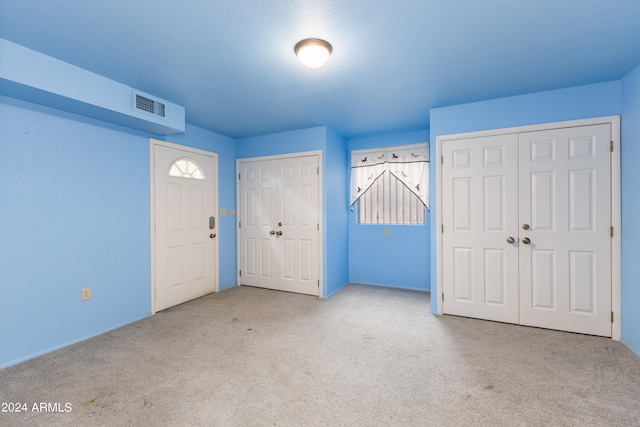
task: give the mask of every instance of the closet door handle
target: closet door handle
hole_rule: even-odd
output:
[[[528,237],[524,237],[523,239],[522,237],[522,243],[527,244],[529,244],[531,242],[529,238]]]
[[[506,239],[507,243],[512,244],[516,241],[515,240],[513,237],[509,237]]]
[[[275,235],[277,233],[273,230],[272,230],[268,233],[271,235]]]
[[[280,236],[284,233],[282,231],[278,231],[275,233],[277,236]]]

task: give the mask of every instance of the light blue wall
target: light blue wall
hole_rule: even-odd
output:
[[[337,292],[349,282],[349,252],[348,229],[348,164],[347,145],[345,139],[327,127],[326,136],[326,155],[323,161],[323,200],[326,207],[323,212],[324,218],[323,222],[324,226],[323,232],[326,240],[329,244],[323,248],[323,257],[326,261],[324,267],[323,277],[327,278],[326,284],[324,291],[324,296],[330,296]]]
[[[0,368],[22,361],[150,315],[150,203],[149,134],[5,97],[0,97],[0,232],[3,244],[0,253]],[[206,149],[220,151],[220,191],[225,203],[232,207],[235,192],[233,140],[190,126],[185,135],[171,140]],[[221,285],[228,286],[235,281],[235,255],[226,260],[221,256]],[[82,287],[91,287],[91,300],[83,302],[79,299]]]
[[[0,93],[6,96],[48,106],[57,109],[144,131],[162,135],[185,132],[185,108],[154,96],[145,94],[165,104],[165,117],[160,117],[132,110],[132,97],[133,88],[83,69],[0,38],[0,56],[2,63],[0,70]]]
[[[346,184],[344,180],[346,165],[345,161],[346,151],[346,145],[340,136],[323,126],[260,136],[237,139],[237,158],[246,158],[320,150],[322,151],[323,176],[322,187],[323,205],[323,278],[324,282],[323,297],[327,297],[335,293],[347,283],[347,257],[339,260],[336,254],[345,254],[348,243],[347,235],[340,232],[346,228],[341,222],[346,220]],[[341,198],[345,198],[345,203],[340,207]],[[334,194],[333,189],[338,190]]]
[[[252,137],[241,138],[237,140],[237,145],[236,152],[237,158],[245,158],[285,154],[318,150],[324,150],[326,145],[326,126],[317,127]]]
[[[357,203],[353,211],[349,211],[348,229],[349,239],[349,282],[430,291],[430,243],[429,214],[427,214],[425,225],[386,225],[358,224],[357,219]],[[349,153],[353,150],[410,144],[429,141],[429,131],[425,130],[415,132],[384,135],[348,140]],[[388,229],[389,233],[388,237],[384,237],[384,229]]]
[[[622,215],[622,251],[621,255],[622,271],[622,288],[621,292],[622,304],[621,320],[622,324],[622,336],[621,341],[640,356],[640,265],[638,261],[640,257],[640,225],[637,220],[640,209],[640,199],[637,188],[640,181],[640,169],[637,164],[640,159],[640,65],[622,79],[621,157]]]
[[[430,109],[430,132],[432,144],[432,154],[435,155],[435,137],[440,135],[537,124],[618,114],[620,110],[620,81],[611,81],[602,83],[536,93],[440,108]]]
[[[621,114],[620,105],[621,98],[620,81],[602,83],[499,99],[456,106],[432,109],[430,113],[431,123],[431,157],[435,158],[436,140],[437,136],[458,133],[517,126]],[[431,281],[434,292],[436,281],[436,239],[431,240]],[[430,203],[435,213],[435,167],[431,172]],[[434,234],[437,229],[436,216],[432,214],[431,223],[431,230]],[[436,312],[439,298],[431,298],[432,312]],[[626,193],[623,186],[623,199]],[[623,175],[623,185],[625,180]]]

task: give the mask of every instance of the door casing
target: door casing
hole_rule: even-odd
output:
[[[524,126],[438,136],[436,140],[436,159],[442,159],[442,146],[444,141],[468,138],[481,137],[573,127],[601,124],[610,124],[613,149],[611,156],[611,221],[614,231],[611,243],[611,299],[613,316],[612,329],[612,339],[619,341],[621,336],[621,263],[621,197],[620,174],[620,116],[605,116],[605,117],[548,123],[536,125]],[[432,290],[432,299],[436,304],[436,314],[443,315],[442,300],[443,288],[442,277],[443,261],[442,257],[443,247],[443,236],[442,232],[443,220],[442,203],[443,193],[442,166],[441,162],[436,161],[436,177],[435,181],[436,215],[432,217],[432,230],[436,231],[436,288],[434,293]]]

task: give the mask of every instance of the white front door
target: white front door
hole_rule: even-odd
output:
[[[513,323],[518,323],[518,281],[517,218],[518,214],[517,191],[517,135],[502,135],[445,142],[443,146],[443,202],[444,232],[446,237],[443,241],[443,278],[445,301],[443,307],[447,313]],[[513,237],[513,244],[507,241]]]
[[[215,271],[217,226],[215,222],[216,202],[216,169],[214,156],[160,145],[154,145],[154,202],[155,224],[155,310],[159,311],[216,291],[217,272]]]
[[[443,288],[443,313],[597,335],[611,336],[611,242],[610,238],[611,210],[610,124],[605,124],[444,141],[442,146]]]
[[[611,336],[611,243],[610,236],[611,214],[610,124],[598,125],[524,133],[520,133],[520,255],[520,317],[523,324],[589,334]]]
[[[240,284],[314,295],[319,295],[319,250],[320,246],[319,217],[319,192],[318,155],[276,159],[243,161],[239,163],[240,183],[239,250]]]

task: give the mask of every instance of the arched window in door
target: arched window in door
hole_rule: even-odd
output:
[[[172,163],[169,169],[169,176],[174,177],[191,178],[189,179],[205,180],[204,174],[202,170],[198,164],[194,161],[188,158],[179,158]]]

